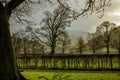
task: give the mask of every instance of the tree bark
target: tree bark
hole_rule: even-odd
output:
[[[27,80],[23,77],[22,76],[18,70],[17,66],[15,62],[15,59],[12,47],[11,36],[10,37],[9,22],[9,17],[5,12],[5,8],[2,4],[0,1],[0,80]]]

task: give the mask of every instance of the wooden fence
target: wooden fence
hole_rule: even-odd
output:
[[[108,54],[110,55],[106,54],[90,54],[74,55],[44,55],[36,54],[32,55],[34,54],[31,54],[27,55],[20,55],[16,57],[18,66],[20,67],[18,68],[29,68],[36,69],[34,68],[39,69],[77,69],[86,70],[84,69],[89,70],[93,70],[91,69],[95,70],[97,69],[98,70],[119,70],[120,68],[120,55],[118,54]]]

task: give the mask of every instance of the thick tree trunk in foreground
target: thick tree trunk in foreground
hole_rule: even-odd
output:
[[[5,9],[1,2],[0,3],[0,80],[25,80],[22,76],[18,70],[16,65],[14,56],[12,48],[11,38],[9,28],[9,18],[7,14],[5,13]]]

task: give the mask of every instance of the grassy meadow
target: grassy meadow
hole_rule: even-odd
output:
[[[34,70],[26,69],[28,70],[23,70],[25,71],[21,72],[27,79],[32,80],[47,80],[42,78],[39,79],[39,77],[43,76],[47,78],[49,80],[120,80],[120,76],[118,72],[117,71],[111,72],[113,71],[83,71],[69,70]]]

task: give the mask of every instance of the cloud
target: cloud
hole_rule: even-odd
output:
[[[71,27],[68,29],[75,30],[76,30],[88,32],[95,32],[95,30],[96,26],[100,24],[104,21],[108,21],[113,22],[117,24],[120,24],[120,0],[112,0],[111,4],[112,2],[111,6],[106,8],[104,16],[100,19],[98,18],[98,14],[94,13],[93,14],[88,16],[87,18],[83,17],[79,17],[79,19],[72,22]],[[47,5],[45,9],[44,7],[40,9],[39,7],[35,12],[34,12],[32,16],[33,18],[32,17],[33,21],[36,21],[34,22],[38,23],[37,27],[39,24],[39,23],[42,19],[44,16],[43,12],[48,9],[49,10],[54,9],[54,8]],[[14,22],[11,24],[12,28],[11,27],[12,31],[16,31],[20,29],[17,29],[22,27],[22,26],[24,27],[25,25],[18,25]],[[80,1],[82,1],[80,0],[76,0],[74,1],[78,1],[78,3],[76,7],[80,8],[77,10],[81,10],[81,5],[82,5]],[[75,3],[73,2],[74,0],[69,0],[71,1],[70,5],[74,4],[75,7]],[[82,0],[83,1],[85,0]],[[21,27],[18,27],[19,26]]]
[[[102,18],[98,18],[98,14],[94,13],[94,14],[88,16],[88,18],[80,17],[79,18],[77,21],[73,21],[71,27],[71,29],[79,30],[80,31],[91,32],[95,32],[96,27],[102,23],[104,21],[108,21],[118,24],[120,24],[120,0],[112,0],[111,4],[112,2],[111,6],[106,8],[104,15]]]

